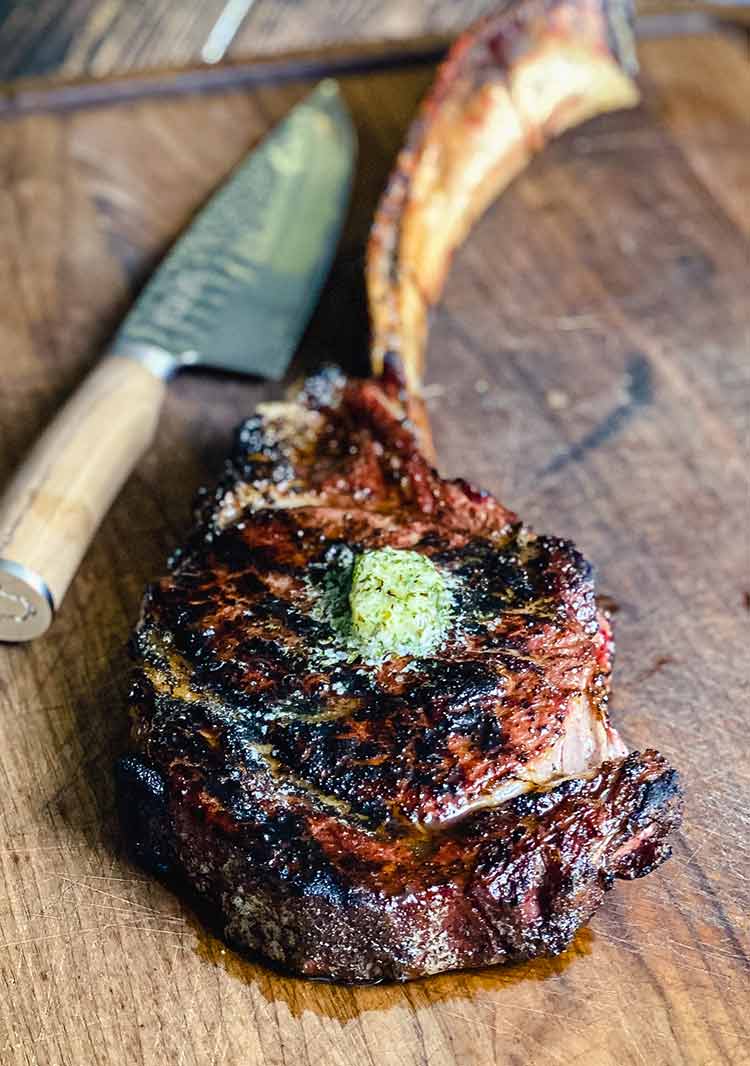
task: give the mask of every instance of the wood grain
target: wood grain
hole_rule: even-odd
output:
[[[183,63],[199,59],[201,49],[227,0],[208,0],[187,4],[178,0],[43,0],[31,3],[20,0],[11,0],[0,7],[0,77],[32,76],[54,72],[68,76],[85,72],[100,75],[123,69],[139,68],[166,62]]]
[[[226,0],[189,4],[176,0],[45,0],[32,4],[13,0],[0,7],[0,79],[56,73],[68,77],[89,74],[99,76],[158,66],[171,66],[199,60],[210,31],[226,5]],[[395,0],[330,0],[324,4],[301,0],[257,0],[230,47],[230,56],[274,54],[346,41],[389,40],[431,32],[454,32],[494,6],[497,0],[465,0],[460,6],[444,0],[418,0],[405,4]]]
[[[126,861],[112,810],[111,764],[123,741],[127,663],[123,649],[146,579],[157,574],[187,526],[190,494],[219,471],[233,424],[277,389],[229,377],[187,374],[170,386],[156,442],[108,515],[49,635],[37,644],[0,649],[0,1061],[9,1066],[322,1066],[491,1066],[632,1066],[748,1064],[748,914],[750,910],[747,795],[748,463],[748,189],[750,69],[725,40],[700,39],[692,46],[652,41],[644,52],[648,94],[641,110],[596,121],[551,146],[489,212],[456,259],[442,307],[434,317],[428,361],[428,393],[442,466],[493,489],[538,528],[573,537],[598,566],[600,587],[615,603],[618,646],[613,715],[630,745],[659,747],[684,773],[688,809],[673,861],[645,881],[617,886],[591,926],[561,958],[521,967],[439,977],[404,986],[350,989],[287,979],[233,953],[202,930],[186,905]],[[6,477],[53,410],[81,379],[126,304],[167,244],[236,159],[307,89],[303,84],[5,122],[0,140],[0,344],[5,370],[0,398],[0,477]],[[348,238],[295,370],[329,357],[362,367],[365,354],[361,243],[379,189],[429,71],[347,78],[345,89],[360,129],[361,163]]]

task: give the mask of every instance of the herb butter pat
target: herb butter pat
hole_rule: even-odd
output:
[[[370,660],[380,660],[399,655],[423,655],[434,651],[445,638],[451,616],[452,598],[448,582],[429,558],[414,551],[384,548],[365,552],[355,558],[352,573],[349,600],[351,615],[350,644],[356,646],[362,656]]]

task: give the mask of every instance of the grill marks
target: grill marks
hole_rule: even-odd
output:
[[[614,877],[640,876],[667,857],[666,837],[679,819],[679,792],[674,774],[654,751],[628,756],[605,716],[613,643],[607,619],[597,612],[590,567],[571,544],[531,533],[497,502],[463,482],[443,482],[417,452],[400,397],[375,382],[344,382],[330,375],[307,385],[302,408],[278,405],[244,426],[221,486],[200,500],[198,525],[166,577],[150,587],[133,645],[139,669],[132,702],[134,750],[120,765],[119,793],[126,831],[142,861],[158,871],[182,875],[227,919],[227,934],[299,971],[349,980],[401,976],[560,951],[594,909]],[[453,578],[455,611],[445,643],[434,655],[372,664],[353,659],[318,607],[326,573],[340,553],[388,546],[420,550]]]
[[[136,655],[165,644],[182,659],[179,682],[167,679],[162,688],[191,690],[214,709],[212,727],[231,750],[245,751],[262,744],[269,769],[344,803],[375,828],[406,820],[429,823],[452,816],[496,790],[559,742],[582,693],[594,708],[610,661],[597,619],[590,568],[575,549],[565,541],[528,534],[497,502],[462,482],[443,482],[423,460],[392,399],[373,382],[336,383],[337,408],[314,411],[317,437],[304,439],[302,455],[293,434],[284,432],[277,412],[248,421],[239,433],[230,472],[272,480],[280,470],[289,485],[300,486],[312,468],[318,473],[315,505],[273,509],[245,507],[228,526],[219,521],[227,494],[239,497],[236,483],[224,483],[186,550],[175,559],[172,572],[149,590],[136,643]],[[455,619],[445,645],[432,657],[373,665],[348,659],[334,629],[313,610],[323,578],[341,546],[356,551],[389,545],[422,551],[455,579]]]

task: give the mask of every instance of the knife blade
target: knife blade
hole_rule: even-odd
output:
[[[338,243],[350,192],[356,148],[351,119],[334,80],[325,80],[270,133],[215,194],[171,250],[123,322],[110,349],[41,436],[0,499],[0,641],[27,641],[45,633],[103,516],[155,434],[166,382],[181,367],[204,366],[279,379],[283,376],[315,306]]]
[[[284,374],[316,302],[336,247],[349,194],[354,155],[354,132],[335,81],[326,80],[286,118],[244,162],[177,243],[116,334],[114,352],[138,358],[141,350],[157,348],[172,358],[176,367],[200,364],[279,380]]]

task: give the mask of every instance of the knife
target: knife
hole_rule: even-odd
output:
[[[28,641],[47,630],[100,523],[129,474],[153,441],[167,380],[183,367],[204,366],[276,379],[282,378],[315,306],[336,249],[349,198],[356,147],[351,119],[334,80],[325,80],[274,129],[214,195],[164,261],[120,327],[110,349],[41,436],[0,499],[0,641]]]

